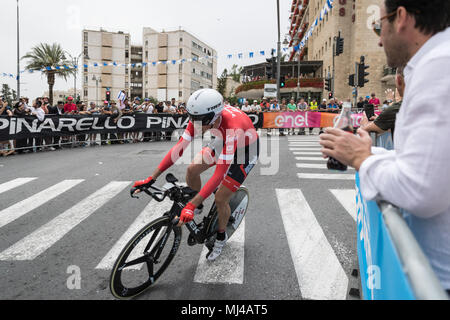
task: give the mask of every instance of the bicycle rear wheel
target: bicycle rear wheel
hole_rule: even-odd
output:
[[[230,238],[238,228],[242,221],[247,211],[248,206],[249,202],[249,194],[248,189],[242,186],[233,195],[230,201],[231,215],[230,219],[228,223],[226,233],[227,231],[228,238]],[[208,234],[214,234],[207,239],[205,244],[211,251],[214,244],[216,234],[218,226],[218,213],[216,212],[213,219],[212,219],[208,228]]]
[[[181,240],[181,228],[173,226],[168,217],[164,216],[151,222],[134,236],[123,249],[114,265],[110,279],[110,288],[111,292],[116,298],[123,299],[130,299],[140,294],[146,290],[161,276],[173,259],[179,247]]]

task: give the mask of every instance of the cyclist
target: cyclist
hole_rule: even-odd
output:
[[[203,207],[202,203],[217,189],[215,196],[215,201],[218,213],[218,230],[213,250],[205,257],[212,262],[220,255],[228,237],[226,233],[226,229],[231,213],[229,202],[232,196],[239,188],[255,165],[259,155],[259,138],[251,120],[245,113],[236,108],[224,105],[224,100],[221,94],[213,89],[201,89],[191,96],[186,107],[190,120],[187,128],[177,144],[168,153],[151,176],[145,180],[137,181],[133,186],[137,189],[136,193],[140,193],[140,188],[151,186],[161,174],[173,165],[182,155],[195,136],[202,136],[206,131],[210,130],[213,137],[212,142],[197,155],[187,170],[186,181],[189,187],[199,193],[185,206],[181,213],[179,226],[193,220],[194,214],[200,214]],[[215,172],[206,184],[202,187],[200,175],[212,166],[216,166]],[[220,146],[222,150],[218,157]]]

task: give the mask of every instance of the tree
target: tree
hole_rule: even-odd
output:
[[[224,69],[221,76],[218,79],[217,91],[223,96],[227,95],[226,94],[226,90],[228,73],[227,69]]]
[[[234,64],[232,67],[230,75],[235,82],[240,82],[241,74],[243,67],[238,68],[238,65]]]
[[[33,49],[21,58],[29,60],[25,68],[28,70],[40,71],[47,77],[47,81],[49,88],[49,101],[52,106],[53,102],[53,89],[56,76],[60,77],[67,81],[68,77],[76,72],[76,69],[66,69],[62,67],[56,70],[55,69],[50,67],[58,67],[71,64],[71,62],[66,59],[67,52],[64,51],[60,45],[56,43],[52,44],[40,43],[40,44],[32,48]],[[50,71],[46,68],[51,68]]]
[[[6,101],[7,101],[9,106],[12,106],[13,103],[16,99],[17,98],[15,90],[11,89],[8,84],[2,84],[1,94]]]

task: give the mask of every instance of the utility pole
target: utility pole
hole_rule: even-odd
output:
[[[280,11],[279,0],[277,0],[277,7],[278,27],[278,32],[277,57],[277,99],[279,104],[281,99],[280,85],[280,81],[281,63],[281,49],[280,30]]]
[[[20,32],[19,25],[19,0],[17,0],[17,77],[16,75],[17,81],[17,99],[19,100],[21,96],[20,87],[20,42],[20,35],[19,30]]]

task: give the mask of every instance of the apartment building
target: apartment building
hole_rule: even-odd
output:
[[[122,32],[110,32],[100,29],[99,31],[95,30],[82,30],[83,60],[82,85],[82,100],[89,102],[95,102],[101,105],[106,98],[106,91],[110,89],[111,95],[111,99],[115,99],[121,90],[125,90],[129,95],[131,90],[131,70],[130,66],[131,60],[131,53],[130,34]],[[117,65],[103,65],[114,63]],[[88,64],[88,67],[83,66]]]
[[[149,63],[144,69],[143,77],[144,79],[144,97],[153,97],[160,101],[170,100],[174,98],[178,101],[186,101],[192,93],[201,88],[217,88],[217,53],[213,48],[186,31],[180,29],[175,31],[165,32],[159,32],[150,28],[144,28],[143,33],[143,61]],[[181,59],[183,63],[178,63]],[[151,64],[156,61],[156,65]]]

